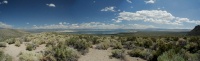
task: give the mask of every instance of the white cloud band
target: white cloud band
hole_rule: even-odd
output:
[[[126,21],[141,21],[154,23],[159,24],[163,24],[178,25],[183,25],[183,22],[190,23],[200,24],[200,21],[189,20],[188,18],[181,18],[173,16],[172,14],[167,12],[168,11],[158,10],[143,10],[139,11],[134,12],[136,13],[132,12],[123,12],[119,13],[119,15],[115,21],[117,22]]]
[[[48,4],[46,4],[47,6],[52,7],[56,7],[56,5],[52,3]]]
[[[12,26],[4,23],[0,22],[0,28],[12,28]]]
[[[141,29],[152,28],[156,28],[156,27],[152,25],[148,25],[134,24],[122,25],[112,24],[108,24],[97,22],[82,23],[80,24],[71,24],[63,22],[58,23],[60,24],[54,25],[56,24],[48,25],[38,26],[34,25],[33,28],[34,29]]]
[[[106,7],[100,10],[103,11],[108,11],[115,12],[116,11],[114,6],[109,6],[111,7]]]

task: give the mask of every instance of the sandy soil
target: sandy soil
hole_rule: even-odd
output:
[[[105,50],[100,50],[92,48],[90,48],[88,53],[86,55],[82,55],[79,59],[78,61],[122,61],[122,60],[114,58],[110,58],[109,56],[111,55],[111,51],[113,51],[111,49]],[[147,61],[139,58],[133,57],[128,56],[130,55],[126,55],[126,61]]]
[[[110,54],[111,56],[111,50],[110,49],[106,50],[99,50],[91,48],[90,48],[88,53],[85,55],[80,57],[78,61],[121,61],[119,60],[114,58],[110,59],[109,56]]]
[[[105,50],[99,50],[94,48],[90,48],[88,53],[86,55],[82,55],[79,59],[78,61],[122,61],[122,60],[114,58],[110,58],[109,56],[111,55],[111,51],[113,51],[111,49]],[[15,44],[10,44],[12,45],[7,44],[7,48],[6,46],[4,50],[6,54],[8,54],[13,57],[13,61],[19,61],[19,60],[18,56],[20,52],[26,52],[26,50],[27,52],[26,47],[24,42],[20,47],[16,47]],[[131,56],[126,55],[126,61],[147,61],[139,58],[133,57],[129,57]],[[44,45],[40,45],[40,46],[36,48],[37,49],[32,51],[37,52],[44,50],[45,49],[45,45],[43,44]]]
[[[13,61],[19,61],[19,58],[16,56],[18,56],[20,52],[25,52],[26,50],[27,52],[26,47],[24,42],[23,45],[22,43],[20,47],[16,47],[15,44],[9,44],[11,45],[7,44],[7,47],[4,49],[5,53],[10,55],[11,57],[12,55]],[[36,48],[37,49],[32,51],[38,52],[41,51],[45,49],[45,45],[40,45],[40,46]]]

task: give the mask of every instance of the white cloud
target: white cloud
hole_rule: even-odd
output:
[[[12,26],[4,23],[0,22],[0,28],[12,28]]]
[[[147,3],[151,4],[155,3],[156,0],[149,0],[144,2],[146,3],[149,4]]]
[[[1,3],[8,4],[8,1],[4,0],[6,1],[4,1]]]
[[[116,11],[114,6],[109,6],[111,7],[106,7],[100,10],[103,11],[108,11],[115,12]]]
[[[39,26],[33,25],[33,29],[142,29],[151,28],[155,28],[155,26],[151,25],[147,25],[135,24],[121,25],[113,24],[109,24],[98,22],[91,22],[87,23],[75,24],[71,24],[67,23],[69,24],[63,24],[66,22],[60,22],[60,23],[56,25],[57,24],[47,25]]]
[[[133,8],[133,6],[129,7],[132,8]]]
[[[143,29],[154,28],[158,28],[152,25],[148,25],[136,24],[127,24],[129,25],[125,25],[124,24],[123,29]]]
[[[46,4],[47,6],[52,7],[56,7],[55,4],[51,3],[50,4]]]
[[[125,0],[129,3],[132,3],[132,1],[130,0]]]
[[[1,4],[8,4],[8,1],[6,0],[1,2],[0,3]]]
[[[135,12],[120,12],[119,15],[115,21],[118,22],[125,21],[123,20],[128,21],[141,21],[154,23],[158,24],[162,24],[177,25],[183,25],[183,22],[188,23],[200,24],[200,21],[190,20],[187,18],[181,18],[173,16],[172,14],[167,12],[168,11],[156,10],[141,10],[143,11],[138,11],[134,13]]]
[[[28,22],[25,24],[30,24]]]

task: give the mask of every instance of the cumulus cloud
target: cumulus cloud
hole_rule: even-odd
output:
[[[114,6],[109,6],[111,7],[106,7],[100,10],[103,11],[108,11],[115,12],[116,11]]]
[[[48,4],[46,4],[47,6],[52,7],[56,7],[56,5],[52,3]]]
[[[6,1],[4,1],[1,3],[8,4],[8,1],[4,0]]]
[[[33,25],[33,29],[142,29],[151,28],[155,28],[155,26],[151,25],[147,25],[135,24],[121,25],[113,24],[109,24],[98,22],[91,22],[87,23],[73,24],[68,24],[70,23],[63,24],[66,22],[60,22],[59,24],[45,25],[39,26]]]
[[[8,4],[8,1],[6,0],[1,2],[0,3],[1,4]]]
[[[190,20],[187,18],[181,18],[173,16],[172,14],[167,12],[168,11],[156,10],[140,10],[142,11],[132,12],[120,12],[119,15],[115,21],[118,22],[125,21],[123,20],[128,21],[141,21],[154,23],[158,24],[162,24],[177,25],[183,25],[183,22],[190,23],[200,24],[200,21]]]
[[[12,28],[12,26],[4,23],[0,22],[0,28]]]
[[[123,28],[121,29],[143,29],[154,28],[158,28],[152,25],[148,25],[136,24],[129,24],[127,25],[123,25]]]
[[[129,3],[132,3],[132,1],[130,0],[125,0]]]
[[[144,2],[146,3],[149,4],[147,3],[151,4],[155,3],[156,0],[149,0]]]

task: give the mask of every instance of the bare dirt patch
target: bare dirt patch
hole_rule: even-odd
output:
[[[15,46],[15,44],[9,44],[11,45],[7,44],[7,48],[6,46],[4,50],[5,54],[11,55],[9,56],[12,56],[13,60],[14,61],[19,61],[19,60],[18,56],[20,52],[26,52],[27,51],[26,48],[25,43],[22,43],[20,47]],[[45,45],[40,45],[40,46],[36,48],[37,49],[32,51],[38,52],[41,51],[45,49]]]

